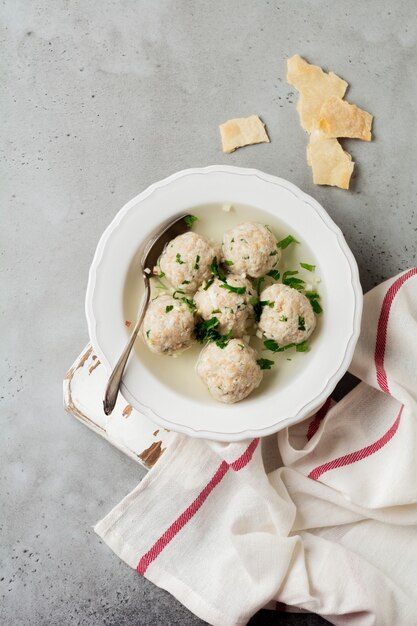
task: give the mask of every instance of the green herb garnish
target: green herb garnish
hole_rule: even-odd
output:
[[[286,322],[288,321],[288,317],[284,315],[280,315],[282,316],[279,319],[279,321]]]
[[[297,344],[291,343],[284,346],[279,346],[277,342],[275,340],[269,339],[263,342],[266,349],[271,351],[274,352],[281,352],[291,348],[295,346]]]
[[[203,289],[203,290],[207,290],[213,283],[214,282],[214,278],[210,278],[206,283]]]
[[[314,291],[309,291],[305,292],[305,294],[308,299],[309,299],[312,306],[313,310],[316,314],[320,314],[323,310],[319,302],[317,301],[321,298],[320,297],[318,293]]]
[[[190,281],[189,280],[185,280],[181,283],[184,284],[188,284],[186,285],[190,284]]]
[[[278,254],[277,250],[273,250],[275,251],[271,251],[269,255],[270,256],[276,256]]]
[[[300,266],[305,269],[311,272],[314,272],[316,267],[315,265],[312,265],[305,263],[300,262]]]
[[[198,221],[198,217],[197,217],[193,215],[188,215],[186,216],[185,216],[184,220],[188,228],[192,228],[194,222],[197,221]]]
[[[275,364],[274,361],[269,360],[267,359],[261,358],[257,360],[257,364],[258,364],[261,370],[270,370],[273,365]]]
[[[258,297],[252,296],[249,301],[252,306],[253,306],[255,318],[255,321],[259,322],[262,312],[262,310],[264,306],[268,306],[272,309],[274,305],[274,301],[271,302],[266,300],[265,301],[261,301]]]
[[[173,308],[173,305],[167,305],[165,309],[165,313],[167,313],[173,310],[174,306]]]
[[[298,271],[286,271],[283,275],[283,284],[284,284],[295,289],[300,290],[304,289],[305,281],[294,276],[298,274]]]
[[[193,299],[182,297],[180,300],[188,306],[190,312],[193,313],[194,313],[195,309],[197,308],[195,303]]]
[[[151,333],[150,329],[146,331],[146,335],[149,339],[150,331]]]
[[[201,257],[199,256],[201,255],[197,255],[196,258],[194,266],[194,269],[197,270],[199,269],[199,262]]]
[[[220,335],[218,339],[216,340],[216,344],[219,348],[224,349],[228,344],[231,338],[232,334],[232,330],[231,330],[225,335]]]
[[[309,345],[307,341],[305,341],[301,343],[296,345],[296,351],[299,352],[308,352],[310,349]]]
[[[306,330],[305,325],[305,318],[301,316],[299,316],[298,319],[298,330],[303,331],[305,331]]]
[[[300,243],[299,241],[295,239],[292,235],[288,235],[287,237],[277,243],[277,247],[281,249],[286,249],[290,244],[295,243]]]
[[[274,280],[278,280],[280,278],[280,274],[279,271],[275,270],[271,270],[271,271],[267,273],[267,276],[269,276],[273,278]]]
[[[181,298],[177,298],[176,295],[177,293],[181,294],[185,294],[185,291],[181,290],[175,290],[173,294],[172,294],[174,299],[179,299]]]
[[[184,263],[181,259],[181,257],[180,253],[177,253],[176,256],[176,262],[179,264],[184,264]]]
[[[260,293],[262,285],[265,279],[264,277],[260,277],[258,278],[254,278],[252,281],[253,286],[256,290],[258,294]]]
[[[214,341],[219,339],[219,334],[215,329],[220,324],[219,320],[215,317],[208,320],[201,322],[196,325],[196,338],[200,343],[204,343],[206,341]]]
[[[220,285],[220,288],[226,289],[231,292],[241,295],[245,293],[246,292],[246,288],[245,286],[241,287],[237,287],[230,285],[226,282],[225,283]]]
[[[227,260],[227,259],[222,262],[227,266],[231,266],[235,264],[234,263],[232,260]]]
[[[226,280],[226,276],[222,269],[219,265],[216,257],[215,256],[210,266],[210,268],[214,276],[218,278],[223,282],[227,281]]]

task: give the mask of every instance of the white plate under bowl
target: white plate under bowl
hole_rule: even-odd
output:
[[[197,206],[216,203],[227,203],[251,206],[279,218],[294,236],[299,236],[314,253],[321,277],[320,291],[324,296],[325,310],[321,318],[321,327],[310,352],[302,355],[306,360],[297,375],[283,386],[270,384],[264,391],[233,405],[224,405],[207,398],[190,397],[163,383],[140,359],[140,350],[133,351],[125,373],[122,388],[123,395],[134,407],[162,426],[191,436],[223,441],[236,441],[251,437],[268,435],[308,417],[323,403],[348,368],[359,333],[362,308],[362,294],[356,262],[341,232],[318,202],[287,181],[256,170],[225,166],[212,166],[204,168],[184,170],[153,185],[127,203],[119,212],[101,237],[90,269],[86,300],[86,310],[90,339],[96,354],[110,373],[127,340],[123,299],[129,269],[148,239],[165,223]]]

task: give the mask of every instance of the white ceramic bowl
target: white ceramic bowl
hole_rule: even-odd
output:
[[[153,185],[127,203],[119,212],[101,237],[90,269],[86,300],[86,310],[90,339],[95,352],[110,373],[126,342],[129,332],[125,324],[124,299],[129,274],[131,279],[133,260],[138,259],[147,240],[165,223],[199,205],[218,203],[232,203],[252,206],[279,218],[295,236],[299,235],[311,249],[321,272],[322,281],[320,288],[325,304],[320,333],[314,339],[313,349],[302,357],[306,359],[300,372],[284,385],[269,385],[264,392],[232,405],[224,405],[207,398],[190,397],[163,383],[141,360],[139,350],[133,351],[124,376],[122,392],[128,402],[161,426],[193,436],[223,441],[235,441],[257,436],[265,436],[304,419],[314,412],[325,400],[348,368],[359,333],[362,307],[362,293],[356,263],[340,230],[317,202],[288,181],[255,170],[224,166],[211,166],[205,168],[184,170]]]

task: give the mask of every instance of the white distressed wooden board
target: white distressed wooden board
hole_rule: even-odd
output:
[[[107,381],[106,371],[89,344],[80,354],[65,376],[63,384],[64,406],[66,410],[90,428],[105,438],[113,445],[147,468],[153,467],[174,436],[171,432],[156,425],[137,411],[119,394],[115,408],[110,416],[106,416],[103,410],[102,402]]]

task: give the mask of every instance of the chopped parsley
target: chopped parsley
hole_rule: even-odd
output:
[[[299,290],[299,291],[304,289],[305,281],[297,277],[298,271],[294,270],[296,271],[288,271],[284,272],[283,277],[283,284],[284,284],[292,288]]]
[[[197,254],[194,266],[194,269],[197,270],[199,269],[199,262],[201,258],[199,254],[198,256]]]
[[[200,343],[204,343],[206,341],[213,341],[219,339],[219,333],[215,330],[219,323],[218,318],[214,317],[207,320],[201,322],[196,325],[196,338]]]
[[[305,269],[311,272],[314,272],[316,267],[317,266],[305,263],[300,262],[300,266]]]
[[[188,228],[192,228],[194,222],[197,221],[198,221],[198,217],[197,217],[193,215],[188,215],[186,216],[185,216],[184,220]]]
[[[279,321],[283,322],[287,322],[288,321],[288,317],[287,316],[283,314],[279,319]]]
[[[216,257],[215,256],[210,266],[210,268],[214,276],[218,278],[223,282],[225,282],[226,278],[225,274],[222,269],[219,265]]]
[[[269,255],[270,256],[276,256],[278,254],[277,250],[273,250],[275,251],[271,251]]]
[[[277,243],[277,247],[283,250],[284,249],[286,249],[290,244],[295,243],[300,243],[299,241],[295,239],[292,235],[288,235],[287,237]]]
[[[232,260],[227,260],[227,259],[222,262],[227,266],[231,266],[235,264],[234,263]]]
[[[221,284],[220,287],[221,288],[226,289],[229,291],[237,294],[240,295],[244,294],[246,292],[246,288],[245,286],[241,287],[237,287],[230,285],[226,282],[223,283],[225,284]]]
[[[266,300],[267,301],[261,301],[258,297],[252,296],[249,301],[252,306],[253,306],[255,318],[255,321],[259,322],[262,312],[262,310],[264,306],[268,306],[272,309],[274,305],[274,301],[271,302]]]
[[[319,302],[317,301],[321,298],[320,297],[318,293],[314,291],[306,291],[305,294],[308,299],[309,299],[312,306],[313,310],[316,314],[320,314],[323,310]]]
[[[261,358],[257,360],[257,364],[258,364],[261,370],[270,370],[273,365],[275,364],[274,361],[269,360],[267,359]]]
[[[189,280],[185,280],[181,283],[184,284],[188,284],[186,285],[190,284],[190,281]]]
[[[184,263],[181,259],[181,257],[180,253],[177,253],[176,256],[176,262],[179,264],[184,264]]]
[[[219,309],[215,309],[211,311],[211,314],[221,313],[221,310]]]
[[[216,344],[219,348],[224,349],[228,344],[232,336],[232,330],[231,330],[225,335],[220,335],[218,339],[216,340]]]
[[[174,306],[173,308],[173,305],[167,305],[165,309],[165,313],[167,313],[173,310]]]
[[[173,298],[181,301],[187,305],[191,313],[194,313],[195,309],[196,309],[196,305],[193,299],[185,297],[185,292],[182,290],[175,290],[173,294]],[[175,294],[183,294],[183,296],[179,297]]]
[[[308,352],[310,349],[309,345],[307,341],[305,341],[301,343],[296,345],[296,351],[299,352]]]
[[[252,281],[253,286],[256,290],[258,294],[260,293],[262,285],[265,279],[264,277],[260,277],[258,278],[254,278]]]
[[[269,350],[273,352],[281,352],[291,348],[295,346],[297,344],[291,343],[284,346],[279,346],[277,342],[275,340],[269,339],[265,341],[264,342],[265,349]]]
[[[207,290],[213,283],[214,282],[214,278],[210,278],[206,283],[203,289],[203,290]]]
[[[181,300],[181,301],[187,305],[190,312],[193,314],[196,308],[196,305],[193,299],[191,298],[182,297]]]
[[[232,331],[229,331],[226,335],[222,335],[216,330],[219,325],[219,321],[217,317],[213,317],[208,320],[201,322],[196,325],[196,338],[200,343],[209,342],[215,342],[218,347],[222,349],[226,347],[232,336]]]
[[[305,318],[301,316],[298,316],[298,330],[303,331],[307,330],[306,329],[305,324]]]
[[[280,278],[280,274],[279,271],[275,270],[271,270],[271,271],[267,273],[267,276],[269,276],[273,278],[274,280],[278,280]]]
[[[146,336],[149,338],[151,330],[150,332],[150,329],[146,331]]]

